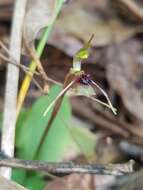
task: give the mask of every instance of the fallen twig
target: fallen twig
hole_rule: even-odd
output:
[[[46,83],[49,82],[56,83],[54,84],[60,85],[62,84],[48,77],[45,71],[39,58],[35,50],[29,47],[26,41],[25,36],[24,38],[25,46],[27,50],[28,51],[30,56],[31,56],[32,60],[34,60],[37,65],[37,68],[43,80],[44,80],[46,86],[47,84]]]
[[[24,160],[12,158],[1,158],[0,161],[0,166],[5,166],[15,168],[20,168],[28,170],[33,170],[37,171],[46,172],[56,175],[61,174],[65,174],[65,175],[73,173],[82,173],[87,174],[85,173],[91,174],[106,175],[110,175],[119,176],[127,174],[132,173],[132,168],[131,163],[119,164],[109,164],[105,165],[97,164],[88,164],[82,165],[84,164],[78,164],[71,162],[66,162],[58,163],[50,162],[34,161]]]
[[[35,71],[31,71],[29,67],[27,67],[24,65],[17,63],[17,62],[12,56],[10,52],[6,46],[2,41],[0,41],[0,45],[7,55],[8,56],[6,56],[0,52],[0,58],[5,61],[9,63],[10,64],[14,65],[19,68],[21,69],[28,74],[31,74],[29,75],[33,76],[33,74],[40,76],[43,80],[45,82],[50,82],[54,84],[61,85],[62,87],[62,84],[61,83],[56,81],[51,78],[47,77],[49,76],[43,76],[43,72],[45,71],[41,72]],[[34,56],[32,57],[33,59],[34,60],[41,64],[40,60],[37,57],[37,60]],[[44,74],[46,75],[46,73]],[[8,58],[9,57],[11,58]]]
[[[18,68],[14,66],[9,64],[7,73],[6,82],[5,101],[4,110],[3,125],[2,129],[1,148],[4,152],[10,156],[14,156],[15,133],[16,119],[16,114],[17,94],[18,86],[19,74],[19,70]],[[14,2],[16,3],[15,4],[13,17],[11,34],[10,41],[10,50],[12,57],[18,62],[16,63],[20,63],[21,47],[21,40],[23,23],[26,7],[27,0],[18,0]],[[5,168],[1,169],[1,174],[5,177],[10,178],[11,176],[11,169],[9,168]]]

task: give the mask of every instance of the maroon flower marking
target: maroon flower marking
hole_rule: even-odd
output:
[[[91,85],[92,84],[92,80],[90,74],[82,74],[78,80],[79,83],[85,85]]]

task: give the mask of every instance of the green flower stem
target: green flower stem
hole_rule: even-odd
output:
[[[47,27],[46,28],[43,33],[42,37],[36,49],[37,56],[40,57],[41,57],[42,54],[45,46],[47,42],[47,40],[51,32],[53,27],[53,23]],[[36,62],[34,60],[32,61],[31,62],[29,67],[30,71],[34,72],[37,66]]]
[[[43,52],[45,46],[47,42],[49,36],[53,28],[54,21],[55,21],[61,9],[64,2],[64,0],[58,0],[56,1],[55,14],[51,22],[48,26],[49,27],[46,27],[40,40],[36,49],[37,56],[40,58]],[[17,106],[17,118],[19,114],[25,98],[30,85],[32,78],[32,74],[31,76],[27,74],[25,77],[20,89],[18,97]],[[30,63],[29,67],[29,71],[30,69],[31,73],[35,73],[34,72],[37,66],[36,62],[34,60]]]

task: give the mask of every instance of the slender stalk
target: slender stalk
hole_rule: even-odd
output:
[[[1,150],[6,154],[12,157],[14,154],[15,134],[16,114],[17,94],[18,85],[19,73],[19,68],[11,64],[8,64],[6,82],[5,101],[4,110],[4,114],[2,131],[1,146]],[[22,30],[23,23],[25,12],[27,0],[16,0],[15,3],[13,18],[11,34],[10,43],[10,48],[11,56],[18,62],[16,63],[20,63],[21,48]],[[11,169],[9,168],[1,168],[1,174],[5,177],[10,178],[11,176]]]

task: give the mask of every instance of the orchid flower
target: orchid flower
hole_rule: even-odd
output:
[[[53,110],[54,114],[55,112],[57,113],[59,109],[63,99],[64,95],[70,90],[74,90],[76,95],[80,95],[85,96],[107,107],[112,110],[112,111],[115,115],[117,114],[116,110],[117,112],[116,108],[114,108],[107,94],[97,83],[93,81],[91,76],[89,75],[91,74],[87,74],[82,70],[81,69],[82,61],[88,58],[89,56],[89,52],[88,50],[90,46],[92,40],[94,36],[93,34],[90,39],[75,55],[73,59],[73,65],[66,77],[65,80],[63,87],[63,89],[51,104],[48,106],[43,115],[46,116],[48,112],[49,112],[51,108],[55,107],[57,108]],[[95,90],[96,88],[101,91],[102,95],[103,94],[107,101],[107,103],[103,102],[98,99],[97,99],[93,96],[96,96]],[[80,92],[79,87],[83,89],[84,89],[84,93]],[[89,90],[90,88],[90,93],[89,95],[85,92]]]

